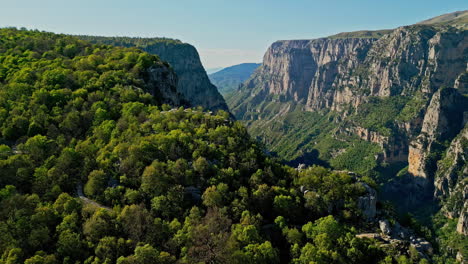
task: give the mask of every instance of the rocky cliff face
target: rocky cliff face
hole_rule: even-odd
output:
[[[172,69],[166,66],[160,66],[158,67],[154,66],[149,68],[148,75],[148,81],[147,83],[149,91],[155,98],[161,98],[161,103],[168,104],[172,106],[178,106],[186,104],[186,100],[180,93],[177,89],[177,76]]]
[[[448,133],[458,133],[460,124],[459,120],[464,110],[459,108],[453,112],[457,117],[456,127],[451,127],[452,123],[438,115],[444,115],[440,111],[445,107],[451,107],[450,98],[440,103],[445,106],[436,105],[440,96],[437,92],[441,87],[458,87],[458,95],[463,92],[466,85],[468,38],[468,31],[451,27],[417,25],[398,28],[378,39],[372,38],[327,38],[312,40],[279,41],[272,44],[265,54],[263,64],[238,92],[240,96],[230,101],[231,110],[240,119],[246,120],[253,119],[258,115],[247,113],[269,111],[265,106],[269,102],[293,102],[302,106],[301,110],[315,112],[332,111],[341,112],[340,120],[344,120],[353,112],[360,112],[360,106],[373,97],[385,98],[397,96],[411,100],[417,96],[421,98],[422,104],[413,106],[412,113],[406,116],[404,120],[393,120],[393,124],[386,124],[392,131],[386,135],[362,127],[358,124],[349,124],[345,130],[367,141],[374,142],[383,148],[383,161],[390,162],[408,160],[410,164],[409,171],[415,175],[425,178],[422,160],[426,158],[422,152],[418,154],[418,150],[427,146],[422,137],[436,137],[430,133],[442,133],[441,129],[429,129],[431,120],[436,120],[436,127],[446,129]],[[282,115],[297,109],[292,107],[281,107],[277,114]],[[430,110],[425,116],[427,103],[432,99]],[[420,133],[425,134],[416,141],[411,139]],[[408,102],[406,108],[412,107]],[[408,145],[412,141],[411,149]]]
[[[246,82],[246,88],[262,90],[270,94],[282,95],[284,100],[291,100],[300,103],[307,104],[309,109],[314,109],[331,106],[331,102],[326,94],[333,89],[333,84],[336,77],[340,74],[349,73],[348,68],[357,66],[365,55],[371,45],[377,39],[328,39],[327,38],[312,40],[280,41],[273,43],[264,56],[263,66],[255,73],[252,79]]]
[[[263,65],[245,85],[245,90],[252,90],[252,96],[268,94],[282,95],[283,99],[306,104],[306,110],[313,111],[328,109],[342,111],[349,105],[356,107],[369,96],[378,96],[411,95],[418,91],[432,95],[440,86],[454,87],[456,79],[466,71],[466,62],[463,53],[468,47],[468,32],[452,28],[442,29],[429,26],[410,26],[397,29],[379,39],[366,39],[358,38],[281,41],[273,43],[264,56]]]
[[[172,66],[178,77],[178,89],[193,106],[200,106],[210,110],[223,110],[228,111],[228,108],[223,98],[214,85],[210,81],[201,63],[199,55],[196,49],[192,46],[188,44],[177,44],[157,43],[142,48],[149,53],[158,55],[162,60],[166,61]]]
[[[191,45],[177,40],[154,38],[109,37],[89,36],[77,36],[80,38],[93,43],[98,43],[110,45],[130,47],[137,47],[147,52],[158,56],[163,60],[168,62],[174,70],[177,75],[178,82],[177,89],[187,100],[191,106],[201,106],[206,109],[213,110],[223,110],[228,111],[228,108],[223,98],[214,85],[210,81],[201,63],[199,55],[196,49]]]

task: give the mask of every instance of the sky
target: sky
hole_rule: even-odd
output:
[[[246,62],[261,62],[264,54],[269,45],[277,40],[294,39],[311,39],[349,31],[393,28],[418,22],[441,14],[468,9],[468,1],[462,0],[309,0],[133,0],[0,0],[0,27],[13,26],[61,33],[112,36],[163,37],[174,38],[195,45],[206,69],[224,67]]]

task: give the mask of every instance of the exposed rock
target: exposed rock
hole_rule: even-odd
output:
[[[185,101],[184,97],[177,91],[177,77],[173,70],[165,66],[161,66],[157,67],[156,66],[149,68],[148,77],[149,75],[148,87],[149,91],[156,99],[161,100],[161,103],[165,103],[174,106],[178,106]]]
[[[228,108],[223,98],[214,85],[210,81],[201,63],[199,55],[196,49],[191,45],[184,43],[155,43],[157,44],[147,46],[143,48],[147,52],[158,55],[163,60],[168,62],[174,69],[178,77],[178,84],[177,88],[193,106],[201,106],[207,109],[214,110],[218,110],[220,109],[228,111]]]
[[[386,220],[385,219],[383,220],[379,220],[379,227],[381,231],[384,235],[390,235],[391,231],[390,223]]]
[[[468,201],[465,201],[463,208],[461,212],[457,226],[457,232],[464,235],[468,235]]]
[[[306,167],[307,166],[303,163],[301,163],[297,166],[296,170],[299,171],[301,171],[305,169]]]
[[[464,258],[462,253],[461,252],[457,252],[456,259],[457,262],[460,263],[464,264]]]
[[[381,239],[381,235],[377,233],[364,233],[360,234],[357,234],[356,237],[359,238],[377,239]]]
[[[253,96],[265,97],[266,94],[282,95],[282,100],[306,104],[305,110],[314,111],[323,109],[342,110],[350,105],[355,107],[366,100],[367,96],[409,95],[419,90],[425,93],[432,93],[442,86],[454,87],[455,82],[466,69],[466,61],[459,58],[468,47],[468,35],[467,31],[441,30],[428,26],[408,26],[397,29],[379,39],[361,38],[327,39],[278,41],[272,44],[264,56],[263,64],[245,84],[243,90]],[[445,67],[449,62],[451,67]]]
[[[419,252],[425,255],[426,254],[432,255],[433,253],[433,248],[431,244],[427,241],[423,239],[417,238],[419,239],[413,239],[410,244],[410,246],[414,248]]]
[[[361,104],[368,102],[370,97],[375,96],[381,97],[398,96],[413,98],[417,93],[422,99],[421,105],[413,106],[415,112],[408,116],[406,121],[394,121],[390,135],[382,135],[375,131],[352,124],[346,126],[347,131],[339,131],[358,136],[362,139],[379,144],[383,150],[378,161],[390,163],[411,161],[409,171],[421,178],[420,185],[425,185],[427,176],[424,171],[427,145],[426,138],[412,139],[421,133],[425,112],[430,98],[443,87],[457,87],[459,92],[468,84],[466,75],[467,67],[465,52],[468,48],[468,31],[446,27],[437,27],[426,25],[399,27],[380,38],[324,38],[312,40],[300,40],[278,41],[272,44],[267,51],[262,65],[235,95],[229,98],[229,103],[234,115],[241,120],[249,120],[247,126],[266,126],[280,116],[284,116],[293,111],[310,111],[317,112],[333,110],[341,112],[338,118],[329,122],[344,122],[353,111],[358,111]],[[447,125],[434,109],[425,119],[440,119],[437,129],[444,138],[443,126]],[[310,153],[310,147],[297,141],[298,152]],[[257,129],[253,136],[260,136],[265,130]],[[275,129],[283,129],[281,123],[271,128],[273,134]],[[266,138],[265,143],[281,144]],[[430,131],[434,131],[427,121],[426,128]],[[453,132],[449,122],[446,131]]]
[[[367,192],[366,195],[362,196],[358,198],[358,206],[362,211],[365,218],[369,220],[374,218],[376,214],[376,212],[377,192],[372,188],[365,183],[361,184],[365,187]]]
[[[295,161],[310,160],[316,162],[323,158],[329,164],[355,145],[356,138],[378,144],[383,150],[376,158],[377,163],[387,162],[402,168],[408,163],[408,175],[393,180],[384,188],[391,191],[391,195],[400,197],[401,205],[406,209],[434,201],[434,192],[437,199],[444,200],[456,195],[461,197],[467,172],[465,151],[461,141],[454,141],[468,119],[468,64],[468,32],[466,28],[439,24],[435,25],[417,25],[402,27],[386,32],[381,38],[326,38],[311,40],[278,41],[272,44],[265,54],[263,64],[229,100],[232,112],[238,119],[246,121],[254,137],[258,136],[273,150]],[[362,107],[369,105],[378,96],[377,103],[398,101],[396,105],[404,107],[387,121],[379,123],[379,117],[364,121],[355,119]],[[309,111],[314,113],[303,117],[325,127],[323,131],[312,123],[309,131],[306,124],[297,125],[288,121],[289,116],[293,121],[299,111]],[[456,218],[460,213],[462,203],[450,203],[451,208],[446,208],[446,212]],[[285,144],[292,145],[297,156],[285,150]],[[302,135],[286,140],[277,140],[278,135],[287,137],[298,134]],[[331,141],[326,133],[332,133]]]
[[[331,107],[334,91],[331,87],[337,75],[341,73],[348,73],[350,67],[356,66],[363,57],[370,46],[377,39],[324,39],[308,40],[278,41],[272,44],[265,54],[263,64],[256,72],[252,78],[246,82],[245,87],[249,89],[257,88],[254,95],[270,94],[283,95],[283,100],[289,100],[305,104],[307,105],[307,109],[317,109],[325,107]],[[347,60],[347,62],[342,65],[337,62]]]
[[[344,128],[344,131],[338,131],[338,133],[344,133],[350,135],[356,135],[360,138],[366,141],[376,143],[381,147],[383,151],[380,160],[387,163],[396,162],[407,161],[408,157],[408,140],[404,137],[384,136],[376,132],[369,129],[358,126],[351,126]]]
[[[384,247],[400,248],[400,250],[407,250],[408,246],[415,248],[423,258],[427,258],[427,256],[433,254],[433,248],[430,242],[422,238],[416,236],[412,230],[403,227],[396,221],[391,229],[388,221],[384,219],[379,221],[379,226],[381,230],[382,234],[374,233],[365,233],[357,234],[356,237],[361,238],[375,239],[379,240],[384,243],[379,246]]]

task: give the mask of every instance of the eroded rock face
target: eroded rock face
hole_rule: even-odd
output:
[[[385,136],[375,131],[365,128],[358,126],[345,127],[343,131],[339,131],[339,133],[345,133],[351,136],[355,135],[364,140],[370,142],[378,144],[382,149],[383,151],[379,158],[381,161],[389,163],[394,162],[402,162],[408,160],[408,139],[405,137]]]
[[[263,64],[245,84],[246,90],[253,96],[269,94],[282,95],[282,100],[304,103],[308,112],[324,109],[341,110],[350,105],[356,107],[370,96],[410,95],[416,91],[431,94],[442,86],[454,87],[455,83],[466,70],[466,62],[462,54],[468,47],[468,32],[449,29],[440,30],[429,26],[410,26],[399,28],[379,39],[348,38],[342,39],[327,39],[278,41],[272,44],[265,54]]]
[[[263,64],[256,72],[252,78],[245,83],[246,88],[257,88],[269,94],[282,95],[283,99],[306,104],[308,109],[314,109],[331,107],[333,102],[334,90],[333,84],[336,78],[340,74],[348,74],[350,68],[355,67],[361,62],[370,46],[377,39],[333,39],[321,38],[323,39],[307,40],[278,41],[272,44],[265,54]],[[264,94],[257,91],[256,94]]]
[[[188,44],[176,44],[158,43],[158,44],[147,46],[144,50],[150,53],[158,55],[162,60],[166,61],[172,66],[178,77],[178,83],[177,88],[186,99],[194,106],[200,106],[210,110],[223,110],[228,111],[228,108],[223,98],[214,85],[210,81],[201,63],[199,55],[196,49],[192,46]]]
[[[383,220],[379,220],[379,227],[382,233],[382,234],[386,235],[390,235],[391,231],[392,231],[391,228],[390,223],[385,219]]]
[[[395,196],[401,196],[402,207],[411,208],[433,202],[435,197],[445,205],[444,210],[454,218],[459,217],[459,229],[464,233],[466,229],[466,208],[463,203],[468,197],[465,193],[468,171],[466,167],[466,146],[461,139],[468,115],[467,89],[468,85],[468,31],[453,27],[419,25],[397,28],[379,39],[360,39],[356,38],[285,41],[275,42],[267,51],[262,65],[229,102],[235,116],[257,130],[253,136],[267,136],[282,132],[293,126],[285,121],[268,126],[281,116],[295,115],[297,111],[309,111],[327,118],[327,122],[318,123],[331,127],[333,140],[351,142],[356,138],[375,143],[382,147],[381,162],[407,162],[409,175],[394,180],[386,186],[389,193]],[[378,96],[381,103],[390,98],[405,99],[404,108],[397,116],[391,116],[390,125],[382,125],[389,130],[380,129],[351,118]],[[321,145],[320,130],[311,124],[310,139],[304,136],[297,140],[305,140],[297,144],[297,152],[324,149],[332,153],[330,161],[347,149],[332,146],[330,151]],[[416,249],[430,253],[431,249],[429,242],[412,237],[410,242]],[[381,221],[382,233],[391,233],[389,224]],[[365,209],[370,200],[363,196],[359,201],[361,207]],[[409,115],[400,115],[407,106],[411,110]],[[266,116],[269,120],[260,119],[261,113],[272,111]],[[257,127],[266,127],[272,131],[265,133]],[[407,237],[405,232],[396,232],[401,237]],[[278,150],[282,145],[273,141]],[[304,126],[297,126],[302,134]],[[315,148],[308,140],[320,146]]]
[[[149,68],[148,75],[149,78],[148,85],[149,92],[157,99],[161,101],[160,103],[164,103],[168,104],[172,106],[179,106],[184,104],[185,100],[183,96],[177,91],[177,77],[173,70],[166,66],[154,66]]]
[[[468,110],[467,99],[459,93],[457,89],[447,88],[436,91],[432,98],[429,106],[426,111],[420,135],[416,139],[412,141],[409,147],[409,151],[408,164],[409,162],[408,172],[416,178],[417,184],[422,186],[429,185],[433,183],[436,161],[441,157],[436,157],[433,153],[441,150],[440,142],[451,140],[460,132],[464,125],[465,120],[464,116],[464,112]]]
[[[376,143],[382,148],[382,154],[377,158],[382,162],[409,162],[411,173],[420,177],[422,186],[428,177],[425,173],[428,146],[432,148],[431,139],[435,137],[444,137],[453,132],[450,122],[446,123],[438,111],[443,106],[433,104],[433,110],[426,114],[428,103],[437,91],[444,87],[455,87],[461,94],[468,85],[466,54],[468,47],[468,31],[449,27],[436,27],[425,25],[400,27],[379,39],[350,38],[338,39],[326,38],[311,40],[301,40],[279,41],[272,44],[265,54],[263,64],[244,85],[230,101],[231,110],[239,120],[261,120],[262,124],[267,124],[278,117],[296,110],[317,112],[338,111],[340,116],[338,122],[346,121],[353,111],[359,111],[359,106],[369,101],[371,97],[385,97],[396,96],[412,98],[417,94],[423,99],[424,103],[416,107],[416,113],[407,120],[395,121],[390,135],[383,135],[350,122],[346,126],[346,134],[356,135],[364,140]],[[276,113],[269,113],[273,108],[267,106],[280,104]],[[268,120],[261,117],[264,112],[268,113]],[[425,115],[427,122],[422,132]],[[415,140],[420,133],[425,135]],[[433,122],[436,127],[430,127]]]

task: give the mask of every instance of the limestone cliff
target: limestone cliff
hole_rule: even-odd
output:
[[[366,127],[358,122],[350,122],[342,130],[381,146],[382,154],[379,159],[385,162],[408,161],[409,142],[420,133],[426,108],[434,93],[442,87],[456,87],[463,94],[467,85],[467,66],[468,30],[447,26],[416,25],[397,28],[378,38],[326,38],[311,40],[278,41],[272,44],[265,54],[263,64],[237,92],[228,99],[231,110],[238,119],[248,121],[248,126],[269,126],[271,122],[294,111],[324,112],[329,111],[339,112],[340,116],[335,121],[340,122],[353,115],[359,115],[360,109],[374,97],[383,98],[401,97],[404,102],[389,122],[381,124],[388,131],[384,134],[370,127]],[[414,163],[411,167],[412,173],[418,165]]]
[[[251,79],[246,82],[245,89],[254,89],[256,95],[261,94],[261,90],[269,94],[282,95],[282,100],[291,100],[300,103],[307,104],[308,109],[315,109],[331,107],[332,103],[329,93],[333,93],[335,78],[341,74],[348,74],[350,68],[357,67],[364,57],[372,43],[377,39],[361,39],[357,38],[345,39],[331,39],[323,38],[314,40],[280,41],[273,43],[264,56],[263,65],[256,72]]]
[[[149,68],[148,73],[147,88],[149,93],[153,95],[155,98],[160,99],[162,103],[168,104],[172,106],[178,106],[186,104],[186,100],[180,93],[177,89],[177,76],[172,69],[171,69],[166,65],[157,65]]]
[[[137,47],[147,52],[158,56],[163,60],[168,62],[172,67],[177,75],[178,79],[177,89],[187,100],[193,106],[201,106],[206,109],[213,110],[223,110],[228,111],[228,108],[223,98],[214,85],[210,81],[201,63],[199,55],[196,49],[191,45],[177,40],[158,38],[140,38],[118,37],[79,36],[80,38],[93,43],[98,43],[110,45],[130,47]]]
[[[328,39],[281,41],[273,43],[264,56],[263,64],[247,82],[242,90],[253,96],[263,96],[267,94],[280,95],[283,100],[306,104],[306,110],[313,111],[324,109],[343,110],[349,105],[356,107],[370,96],[413,95],[417,90],[430,95],[442,86],[454,87],[456,79],[466,71],[466,58],[464,52],[468,47],[468,31],[451,28],[437,28],[430,26],[408,26],[397,29],[379,39],[363,38]]]
[[[223,98],[214,85],[210,81],[201,63],[199,55],[196,49],[192,46],[188,44],[157,43],[142,48],[149,53],[158,55],[163,60],[168,62],[174,69],[178,77],[178,89],[187,99],[193,106],[201,106],[206,109],[215,110],[223,110],[228,111],[228,108]]]
[[[423,206],[438,200],[448,218],[459,218],[458,231],[465,234],[468,220],[465,201],[468,197],[466,140],[468,113],[468,33],[465,19],[461,25],[459,15],[454,23],[447,20],[401,27],[377,32],[339,34],[331,37],[312,40],[298,40],[278,41],[272,44],[265,54],[262,66],[227,101],[234,115],[248,126],[250,133],[264,142],[267,147],[291,163],[317,163],[379,176],[385,197],[396,199],[405,209]]]

